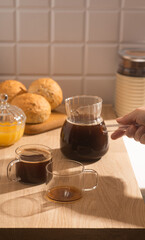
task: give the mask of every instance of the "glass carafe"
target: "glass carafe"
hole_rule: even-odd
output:
[[[80,161],[94,161],[98,160],[107,152],[108,148],[108,133],[104,121],[101,116],[102,104],[102,99],[97,96],[92,96],[83,95],[79,96],[71,97],[65,100],[65,106],[67,117],[62,127],[60,137],[60,144],[62,153],[68,158]]]

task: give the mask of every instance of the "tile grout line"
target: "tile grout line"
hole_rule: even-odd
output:
[[[86,58],[86,49],[87,33],[87,0],[85,0],[84,15],[84,33],[83,38],[84,36],[83,43],[84,43],[83,46],[83,54],[82,58],[83,56],[82,67],[82,93],[85,94],[85,74]]]
[[[49,26],[49,47],[50,45],[48,60],[49,58],[49,64],[48,62],[49,66],[49,69],[48,74],[51,79],[53,75],[52,72],[52,21],[53,23],[52,19],[53,13],[52,15],[53,8],[52,4],[52,0],[50,0],[50,5],[49,6],[50,12],[49,21],[50,19]]]
[[[119,48],[120,48],[121,41],[122,35],[123,30],[122,32],[123,20],[123,12],[124,0],[121,1],[120,12],[120,18],[119,31],[119,40],[118,45],[119,43]],[[118,49],[118,50],[119,50],[120,49]]]
[[[17,12],[18,6],[17,8],[18,3],[17,0],[15,0],[15,64],[16,70],[15,75],[17,80],[19,78],[18,69],[18,23],[19,25],[18,20],[18,10]]]

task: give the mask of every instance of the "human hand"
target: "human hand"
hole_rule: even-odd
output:
[[[122,117],[116,119],[116,120],[119,124],[126,125],[131,125],[125,130],[121,129],[123,128],[119,128],[114,132],[112,133],[111,138],[114,140],[119,138],[123,136],[124,135],[128,136],[129,138],[133,138],[137,141],[138,141],[143,144],[145,144],[145,107],[141,107],[136,109],[130,113]]]

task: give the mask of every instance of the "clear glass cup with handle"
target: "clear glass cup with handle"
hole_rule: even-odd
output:
[[[10,162],[7,167],[7,176],[10,181],[17,181],[29,184],[38,184],[45,183],[46,181],[46,172],[45,168],[48,163],[52,161],[52,149],[44,145],[40,144],[28,144],[20,146],[15,150],[15,159]]]
[[[91,169],[85,169],[84,165],[81,163],[76,161],[66,159],[59,161],[54,161],[46,165],[46,186],[45,193],[44,195],[47,200],[52,200],[56,202],[73,202],[82,198],[84,194],[84,192],[89,191],[95,190],[98,184],[98,174],[95,170]]]

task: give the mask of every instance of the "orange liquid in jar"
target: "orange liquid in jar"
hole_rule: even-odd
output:
[[[4,122],[6,123],[0,123],[0,146],[8,146],[14,144],[16,142],[23,136],[24,132],[24,127],[25,125],[23,123],[19,125],[15,122],[13,124],[8,122]]]

